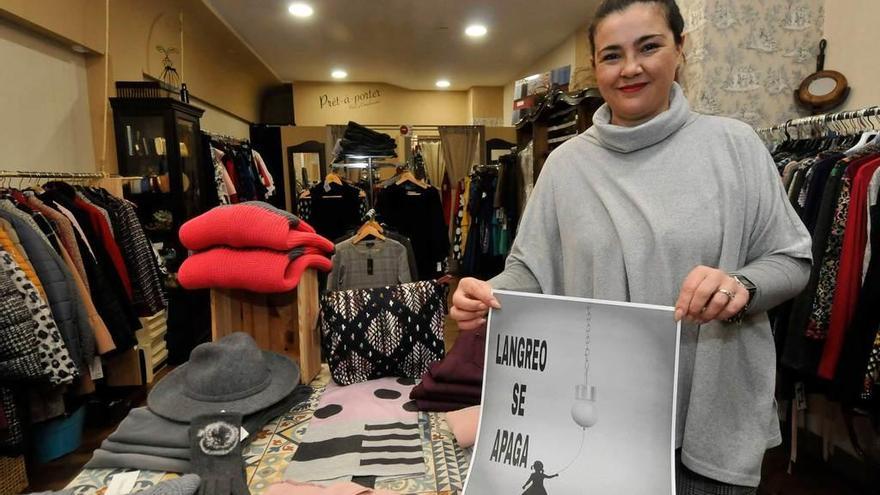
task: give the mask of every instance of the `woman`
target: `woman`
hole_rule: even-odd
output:
[[[684,321],[681,340],[676,444],[679,449],[678,493],[756,493],[765,450],[781,443],[774,396],[775,350],[766,310],[796,295],[807,283],[811,262],[810,237],[787,201],[771,158],[751,128],[738,121],[693,113],[675,79],[682,60],[683,19],[674,0],[605,0],[598,8],[589,32],[598,87],[607,104],[596,112],[591,129],[558,148],[548,158],[525,211],[504,272],[489,282],[463,278],[453,298],[452,316],[464,330],[482,327],[489,307],[499,307],[492,288],[675,306],[675,319]]]

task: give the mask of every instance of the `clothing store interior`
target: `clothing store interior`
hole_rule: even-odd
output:
[[[581,477],[578,493],[880,494],[880,255],[880,91],[880,65],[875,62],[880,5],[876,0],[444,0],[0,0],[0,495],[27,493],[184,495],[389,494],[483,494],[466,486],[473,472],[492,473],[497,493],[567,493],[563,480]],[[526,387],[515,386],[509,430],[531,431],[531,440],[478,441],[481,427],[499,414],[481,407],[489,390],[512,387],[485,371],[502,360],[494,313],[493,289],[656,306],[669,312],[668,332],[680,332],[681,348],[668,349],[678,387],[667,398],[669,451],[653,460],[665,477],[619,454],[643,441],[611,423],[601,401],[621,393],[608,384],[578,400],[597,401],[599,414],[566,454],[620,456],[606,473],[575,469],[537,457],[549,420],[521,415]],[[651,387],[655,372],[635,347],[604,359],[621,363],[625,377]],[[601,367],[601,338],[586,346],[568,351]],[[540,338],[584,329],[532,328]],[[637,480],[653,489],[629,490],[613,480]],[[571,387],[558,386],[559,403],[570,409]],[[531,340],[511,352],[539,358]],[[643,407],[638,394],[622,397],[633,411]]]

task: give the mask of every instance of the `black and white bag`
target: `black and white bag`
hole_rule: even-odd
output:
[[[384,377],[419,378],[426,372],[430,364],[443,358],[445,354],[444,329],[446,306],[446,286],[434,281],[423,281],[386,287],[329,292],[322,297],[318,325],[323,337],[322,342],[333,380],[342,386]]]

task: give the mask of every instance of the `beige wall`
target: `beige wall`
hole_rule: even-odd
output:
[[[89,112],[86,63],[84,56],[71,50],[69,45],[59,43],[42,35],[22,29],[16,24],[0,19],[0,62],[3,66],[0,72],[0,148],[3,154],[0,170],[39,171],[92,172],[95,168]]]
[[[877,24],[880,19],[880,2],[859,0],[836,0],[826,3],[824,26],[824,36],[828,41],[825,69],[840,71],[846,76],[851,87],[851,94],[842,109],[852,110],[880,104],[880,65],[872,56],[873,48],[877,43]]]
[[[190,90],[194,104],[206,110],[202,123],[205,129],[220,133],[248,137],[248,123],[259,119],[259,101],[264,88],[281,82],[201,0],[114,0],[110,2],[109,21],[109,49],[105,50],[105,2],[101,0],[0,0],[0,15],[16,22],[18,31],[37,32],[65,43],[83,45],[92,51],[85,59],[87,88],[83,96],[90,102],[86,115],[91,121],[93,157],[92,170],[117,171],[111,117],[106,97],[115,95],[115,80],[143,80],[145,76],[160,77],[162,70],[162,55],[155,50],[156,45],[181,47],[180,16],[183,15],[183,54],[171,56],[175,66]]]
[[[476,125],[499,126],[503,125],[503,101],[504,87],[472,87],[468,92],[471,117],[469,123]]]
[[[345,83],[295,82],[294,87],[294,105],[297,126],[317,126],[346,123],[350,120],[373,125],[456,125],[469,124],[468,92],[464,91],[414,91],[383,83]]]
[[[0,15],[24,24],[54,38],[85,47],[97,53],[103,53],[105,45],[104,27],[105,23],[105,0],[0,0]]]

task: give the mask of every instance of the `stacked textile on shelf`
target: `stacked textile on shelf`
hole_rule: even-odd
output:
[[[349,121],[342,139],[338,143],[336,153],[335,162],[339,162],[343,161],[346,155],[368,156],[397,157],[396,151],[397,143],[390,135],[378,132],[361,125],[353,121]]]
[[[250,335],[238,332],[215,342],[202,344],[195,348],[189,362],[175,369],[153,387],[147,399],[147,407],[132,409],[116,430],[101,445],[87,464],[86,468],[121,468],[184,473],[197,472],[190,436],[191,425],[197,418],[223,410],[240,415],[241,443],[246,446],[266,424],[308,400],[312,392],[311,387],[299,386],[299,368],[294,362],[279,354],[259,350]]]
[[[419,410],[442,412],[453,411],[480,404],[485,353],[485,334],[483,330],[461,332],[452,348],[444,359],[431,365],[428,372],[423,375],[421,383],[412,390],[410,398],[415,400]]]
[[[263,202],[246,202],[240,204],[219,206],[187,222],[180,228],[179,237],[183,245],[197,253],[187,258],[180,268],[178,278],[183,287],[189,289],[217,288],[245,290],[262,293],[286,292],[295,289],[307,267],[327,272],[333,267],[329,257],[333,252],[333,243],[315,232],[311,226],[294,215]]]

